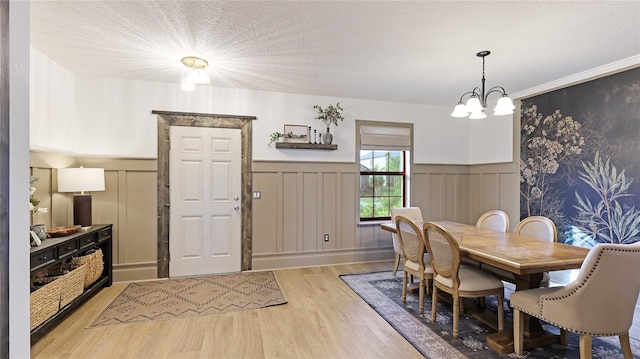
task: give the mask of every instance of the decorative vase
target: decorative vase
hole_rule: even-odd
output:
[[[333,135],[329,132],[329,127],[327,127],[327,130],[324,136],[324,144],[331,144],[332,142]]]

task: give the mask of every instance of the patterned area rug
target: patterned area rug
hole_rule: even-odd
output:
[[[287,302],[285,297],[281,290],[274,273],[270,271],[244,273],[174,279],[135,283],[130,283],[111,303],[108,307],[94,319],[88,328],[107,325],[132,323],[216,314],[227,312],[253,309],[282,304]]]
[[[425,296],[424,311],[426,319],[418,314],[418,295],[407,294],[407,304],[401,302],[402,274],[399,270],[397,277],[393,277],[390,272],[383,272],[353,275],[344,275],[340,278],[427,358],[437,359],[444,358],[549,358],[560,359],[579,358],[579,336],[571,333],[569,346],[564,346],[559,344],[526,350],[521,357],[514,354],[504,355],[496,352],[485,345],[485,336],[496,331],[471,317],[463,313],[459,320],[459,339],[452,339],[452,318],[451,305],[444,301],[439,301],[436,323],[430,323],[431,309],[431,296]],[[593,358],[622,358],[617,337],[594,338],[593,337]],[[632,351],[635,358],[640,358],[640,343],[631,338]],[[488,297],[484,305],[495,312],[497,299]],[[558,334],[559,330],[553,326],[545,325],[547,331]],[[504,321],[512,322],[511,313],[507,310]],[[509,306],[505,302],[505,310]]]

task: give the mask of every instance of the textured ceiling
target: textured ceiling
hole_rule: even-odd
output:
[[[207,59],[213,86],[453,106],[462,93],[480,85],[482,60],[474,55],[482,49],[493,52],[486,60],[487,86],[501,85],[512,93],[640,54],[640,1],[509,1],[410,1],[375,2],[365,1],[272,1],[250,2],[186,1],[31,1],[31,43],[36,48],[75,74],[179,83],[184,70],[180,58],[193,54]]]

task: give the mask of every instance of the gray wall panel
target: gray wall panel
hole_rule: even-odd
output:
[[[318,173],[302,173],[303,183],[302,187],[303,191],[300,197],[302,200],[302,208],[303,208],[301,221],[303,230],[302,235],[303,241],[301,251],[313,251],[318,250],[318,232],[321,227],[321,204],[322,195],[318,183]]]
[[[274,173],[256,173],[253,178],[253,188],[261,188],[261,199],[253,199],[253,209],[258,213],[262,213],[262,215],[254,215],[253,222],[253,239],[252,246],[254,254],[275,253],[280,248],[278,238],[278,225],[277,196],[278,192],[277,187],[277,175]]]
[[[324,173],[322,176],[322,195],[320,199],[322,215],[322,224],[319,229],[320,236],[319,241],[320,242],[318,247],[324,250],[337,248],[336,243],[338,237],[336,229],[336,220],[339,215],[340,217],[341,207],[337,205],[337,199],[336,195],[337,185],[337,177],[336,173]],[[325,242],[323,237],[325,233],[329,235],[329,241]]]
[[[301,201],[298,200],[297,192],[298,186],[298,173],[284,173],[282,176],[282,196],[275,201],[282,201],[282,239],[282,252],[296,252],[302,250],[301,236],[301,226],[298,221],[303,217],[298,214],[301,212],[299,206]],[[277,215],[269,210],[269,212],[263,213],[254,213],[254,217],[259,215],[270,216]],[[253,189],[261,190],[261,188],[255,188]]]
[[[359,209],[356,204],[357,198],[357,191],[359,183],[359,177],[354,173],[341,173],[339,176],[339,186],[338,193],[340,193],[338,200],[340,204],[340,213],[336,221],[336,232],[340,234],[336,240],[337,248],[354,248],[358,247],[357,234],[356,229],[359,216]]]
[[[304,266],[313,263],[333,263],[354,260],[370,260],[393,259],[393,252],[389,233],[382,231],[378,224],[359,224],[357,199],[359,179],[356,165],[341,163],[254,162],[252,191],[261,191],[261,199],[253,199],[252,233],[253,262],[258,264],[255,269],[275,268],[285,266]],[[156,180],[157,170],[152,160],[139,160],[102,159],[93,161],[82,159],[85,163],[106,168],[107,191],[94,193],[94,220],[105,223],[114,223],[115,280],[149,279],[154,277],[155,256],[154,240],[156,231],[155,188],[150,183]],[[513,165],[460,166],[428,165],[415,165],[412,177],[412,204],[421,207],[426,220],[449,220],[473,224],[481,213],[489,209],[497,208],[518,214],[518,175]],[[48,219],[52,225],[65,225],[54,219],[70,217],[69,195],[52,192],[55,182],[54,169],[45,167],[51,162],[51,154],[32,155],[32,162],[42,166],[31,169],[41,177],[50,179],[42,181],[37,193],[54,208]],[[330,235],[330,242],[324,242],[322,236],[325,232]]]

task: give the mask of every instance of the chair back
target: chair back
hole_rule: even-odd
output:
[[[636,274],[640,272],[640,241],[632,244],[598,244],[590,250],[578,273],[577,278],[566,286],[560,291],[541,296],[540,306],[542,315],[551,320],[563,321],[566,327],[571,330],[597,336],[616,335],[627,332],[631,326],[640,289],[640,277]]]
[[[557,230],[553,221],[547,217],[539,216],[530,216],[520,221],[516,226],[514,230],[514,234],[518,234],[534,238],[545,239],[553,242],[557,242]]]
[[[415,222],[422,222],[423,218],[420,207],[400,207],[398,208],[392,208],[391,213],[392,221],[396,222],[395,221],[396,216],[400,215],[405,217]]]
[[[403,255],[405,259],[419,264],[420,268],[424,268],[424,255],[426,250],[425,248],[424,241],[421,229],[410,219],[401,215],[395,217],[396,232],[399,244]]]
[[[481,215],[476,224],[476,227],[487,229],[500,232],[507,232],[509,229],[509,220],[508,216],[505,212],[498,210],[491,210]]]
[[[396,208],[391,208],[391,218],[393,222],[395,222],[395,218],[400,215],[404,216],[404,217],[408,218],[414,222],[422,222],[423,219],[420,207],[400,207]],[[394,249],[394,252],[398,254],[403,254],[396,234],[392,234],[392,241]]]
[[[432,265],[436,274],[446,278],[450,278],[453,282],[453,288],[459,287],[459,283],[458,272],[460,264],[460,256],[458,243],[448,231],[436,223],[428,222],[423,225],[424,233],[424,241],[431,260]]]

